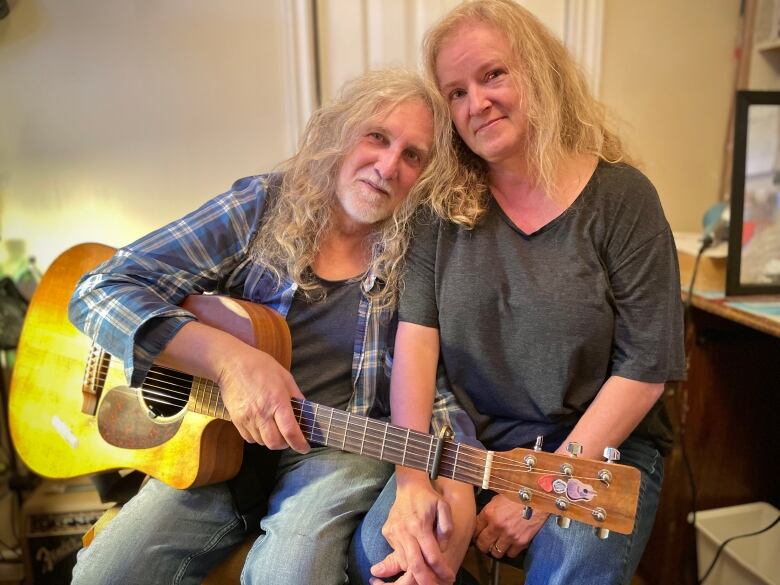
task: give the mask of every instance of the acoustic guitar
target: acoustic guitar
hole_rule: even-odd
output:
[[[230,420],[215,382],[154,364],[140,389],[127,386],[121,362],[102,350],[67,320],[67,306],[78,278],[114,253],[112,248],[97,244],[81,244],[62,253],[45,273],[31,301],[21,335],[11,387],[9,415],[12,437],[19,455],[34,472],[50,478],[66,478],[115,469],[137,469],[179,489],[231,479],[240,467],[244,443]],[[640,480],[638,469],[615,463],[615,450],[608,450],[604,462],[577,457],[577,446],[571,446],[571,457],[522,448],[504,452],[489,451],[460,443],[445,435],[434,436],[303,400],[292,399],[293,410],[308,441],[490,489],[526,505],[527,513],[532,509],[556,514],[564,527],[572,519],[593,525],[601,538],[611,530],[627,534],[633,530]],[[291,349],[289,332],[283,318],[272,310],[250,302],[218,296],[189,296],[183,305],[205,323],[227,332],[267,352],[289,369]]]

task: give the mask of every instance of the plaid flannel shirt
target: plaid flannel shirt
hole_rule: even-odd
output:
[[[268,305],[286,317],[296,290],[295,283],[283,282],[280,287],[266,267],[251,258],[250,250],[265,206],[268,174],[237,180],[229,191],[209,201],[193,212],[118,250],[114,256],[81,279],[70,302],[69,315],[72,322],[111,354],[123,360],[126,376],[131,386],[140,386],[156,357],[181,327],[195,316],[178,306],[189,294],[217,293]],[[351,413],[385,419],[389,414],[389,382],[396,317],[388,311],[377,308],[366,293],[382,284],[370,273],[362,283],[352,365],[353,393],[348,408]],[[472,422],[447,390],[439,390],[434,407],[433,431],[448,423],[460,438],[474,434]]]

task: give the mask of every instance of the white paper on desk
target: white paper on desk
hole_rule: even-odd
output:
[[[697,255],[701,246],[702,240],[702,234],[694,232],[672,232],[678,252],[682,252],[693,256]],[[707,249],[703,254],[703,256],[715,258],[726,258],[728,253],[728,242],[725,241]]]

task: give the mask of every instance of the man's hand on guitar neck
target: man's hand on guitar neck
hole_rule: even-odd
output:
[[[263,444],[271,449],[281,449],[289,447],[300,453],[308,452],[310,447],[301,430],[294,415],[291,402],[291,397],[304,398],[291,374],[272,357],[227,333],[193,320],[183,326],[174,337],[159,357],[164,363],[195,375],[209,378],[218,384],[223,401],[232,421],[246,442]]]

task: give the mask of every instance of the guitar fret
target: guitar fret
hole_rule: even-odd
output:
[[[453,469],[451,478],[455,480],[455,475],[458,465],[458,460],[460,453],[460,443],[456,443],[456,448],[455,459],[453,465]]]
[[[190,399],[192,402],[192,409],[196,412],[200,412],[199,406],[199,396],[195,382],[194,377],[191,386]]]
[[[220,406],[221,412],[220,418],[227,420],[230,420],[230,418],[223,400],[221,398],[221,394],[218,388],[211,386],[212,390],[216,393],[218,401]]]
[[[365,417],[365,421],[363,433],[361,440],[360,449],[359,453],[362,455],[363,453],[364,447],[367,431],[369,419]]]
[[[411,430],[407,429],[403,451],[402,457],[400,465],[403,466],[405,465],[406,455],[407,455],[408,443]]]
[[[313,442],[314,440],[314,432],[315,426],[314,413],[312,405],[313,404],[306,401],[301,402],[301,414],[302,426],[305,422],[309,429],[302,429],[309,440]],[[312,418],[308,418],[310,414]]]
[[[333,409],[329,409],[329,416],[330,414],[326,428],[324,444],[329,446],[328,440],[332,421],[333,415]]]
[[[345,425],[345,429],[341,449],[344,450],[346,445],[346,441],[349,430],[350,420],[350,414],[352,413],[347,412],[347,417]]]
[[[316,428],[318,428],[318,415],[319,405],[316,403],[314,403],[314,408],[312,428],[312,436],[311,440],[315,442],[320,442],[315,439],[314,434]]]
[[[429,435],[429,448],[425,471],[430,473],[431,465],[431,459],[433,455],[433,449],[434,439],[435,439],[434,435]]]
[[[384,460],[384,456],[383,458],[384,453],[385,443],[389,424],[386,422],[384,425],[384,433],[381,444],[381,448],[380,452],[379,457],[380,460]]]

